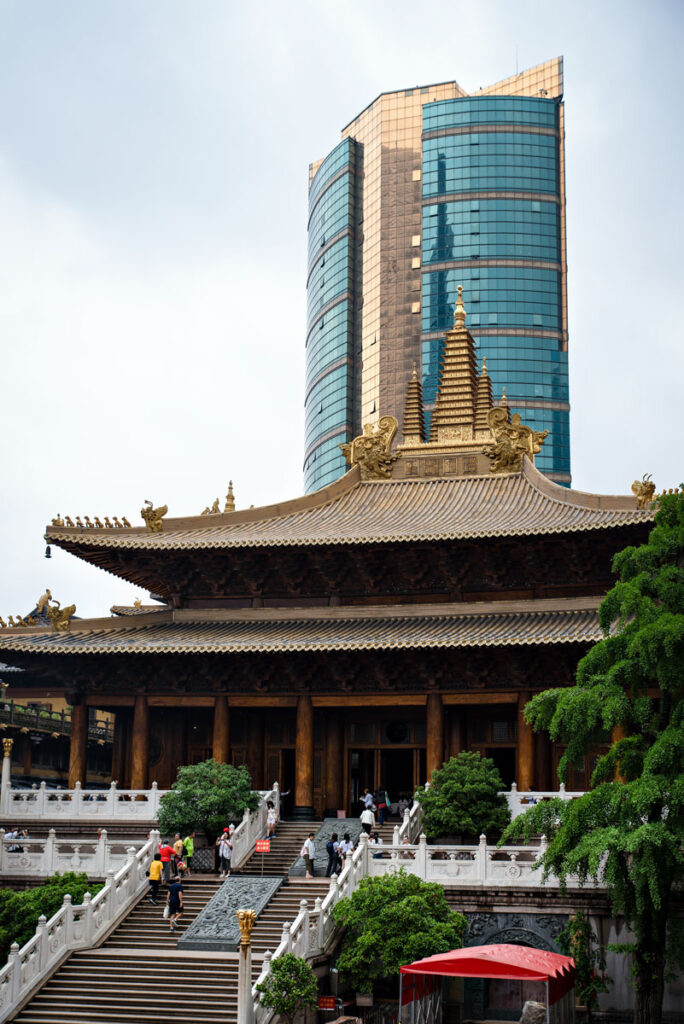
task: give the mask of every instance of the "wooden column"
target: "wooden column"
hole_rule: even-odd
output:
[[[465,708],[453,707],[449,709],[449,726],[448,757],[451,758],[455,757],[461,752],[466,749],[465,730]]]
[[[551,740],[546,732],[534,733],[535,769],[535,790],[542,792],[557,789],[557,784],[553,777],[552,766],[552,757]]]
[[[295,767],[295,804],[293,812],[293,818],[301,820],[310,820],[314,817],[313,799],[314,736],[313,727],[313,711],[310,697],[306,695],[299,695],[297,705]]]
[[[534,734],[532,728],[524,719],[523,710],[529,699],[529,694],[525,692],[518,695],[517,737],[517,751],[516,782],[519,791],[529,791],[534,784],[535,775],[534,770]]]
[[[132,736],[131,777],[131,789],[146,789],[148,784],[149,738],[149,712],[147,696],[138,694],[135,699]]]
[[[326,810],[335,816],[337,809],[343,808],[343,779],[344,775],[343,752],[343,722],[341,711],[337,709],[331,709],[327,712],[326,729],[326,758],[325,795],[324,801]]]
[[[212,743],[212,757],[220,763],[230,763],[229,726],[229,710],[228,699],[226,695],[219,695],[215,697],[214,706],[213,732]]]
[[[264,789],[264,717],[262,709],[255,709],[250,712],[248,724],[248,738],[247,763],[252,779],[252,788],[257,789]],[[267,785],[271,785],[274,780],[267,781]]]
[[[426,761],[427,779],[422,782],[430,781],[433,771],[441,768],[444,758],[444,712],[441,695],[437,693],[430,693],[427,698],[426,719],[426,735],[427,739],[426,750]]]
[[[84,702],[72,706],[71,719],[71,730],[68,785],[71,790],[77,781],[85,786],[86,780],[88,708]]]

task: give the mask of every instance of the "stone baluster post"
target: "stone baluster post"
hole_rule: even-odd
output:
[[[116,817],[117,803],[117,782],[112,780],[107,796],[107,808],[110,819]]]
[[[10,1005],[15,1004],[19,999],[21,983],[21,976],[20,967],[18,959],[19,947],[18,943],[14,942],[11,945],[7,960],[7,963],[10,968],[9,995],[9,1001]]]
[[[41,915],[38,920],[36,928],[36,934],[38,937],[38,972],[42,972],[46,967],[48,961],[49,953],[47,930],[47,919],[45,915]]]
[[[44,815],[47,810],[47,789],[46,784],[43,780],[39,785],[36,806],[36,810],[39,815]]]
[[[0,873],[4,873],[6,869],[5,840],[5,832],[4,828],[0,828]]]
[[[85,949],[92,944],[94,927],[93,916],[93,910],[91,900],[91,894],[87,891],[83,896],[81,916],[81,938],[80,943]]]
[[[114,918],[116,909],[116,890],[114,880],[114,872],[111,868],[106,872],[105,881],[105,886],[109,891],[107,896],[106,909],[106,915],[108,922]]]
[[[95,870],[98,875],[104,876],[108,867],[107,858],[107,830],[103,828],[100,832],[98,840],[96,855],[96,863]]]
[[[76,780],[73,786],[73,790],[70,807],[69,806],[70,817],[79,816],[81,812],[82,802],[82,796],[81,791],[82,785],[80,780]]]
[[[56,835],[55,831],[52,827],[48,832],[45,843],[44,850],[43,864],[48,876],[52,875],[56,869],[55,859],[56,845]]]
[[[479,841],[476,857],[477,865],[477,880],[483,883],[486,881],[488,872],[487,869],[487,839],[485,834],[480,834]]]
[[[427,848],[427,841],[425,833],[420,834],[418,848],[415,861],[418,877],[423,880],[427,880],[427,869],[428,865]]]
[[[317,914],[317,947],[321,950],[324,946],[323,918],[322,901],[321,897],[317,897],[314,906],[314,913]]]
[[[310,917],[307,900],[304,899],[300,901],[299,907],[302,917],[301,934],[301,938],[299,942],[300,948],[297,954],[305,958],[308,952],[310,944],[310,937],[309,933],[310,927]]]
[[[393,829],[393,835],[392,842],[393,846],[397,847],[400,843],[399,834],[399,827],[397,824]],[[398,852],[395,848],[392,853],[392,859],[398,859]]]
[[[236,912],[241,935],[238,980],[238,991],[237,1024],[253,1024],[254,1018],[254,1005],[252,997],[251,942],[251,934],[257,916],[254,910],[241,909]]]
[[[280,793],[280,787],[277,781],[273,783],[274,799],[274,807],[276,811],[279,821],[280,817],[280,804],[281,800]]]
[[[65,912],[65,917],[64,932],[66,945],[70,945],[73,939],[73,913],[72,898],[70,894],[66,894],[63,899],[63,905]]]
[[[0,809],[4,815],[10,814],[11,810],[9,804],[9,795],[11,787],[11,754],[14,741],[12,738],[3,738],[3,757],[0,790],[1,795],[0,802]]]
[[[149,808],[155,818],[156,818],[159,808],[159,802],[160,800],[158,790],[158,783],[154,780],[151,785],[150,802]]]
[[[291,922],[284,922],[281,935],[281,945],[285,944],[285,953],[292,952],[291,926]]]

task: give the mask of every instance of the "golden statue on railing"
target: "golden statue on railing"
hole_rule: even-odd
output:
[[[251,942],[251,935],[257,916],[256,912],[252,909],[239,909],[236,913],[241,935],[241,946],[248,947]]]
[[[395,417],[388,415],[380,418],[376,429],[372,424],[364,424],[364,433],[348,443],[339,445],[349,468],[357,464],[360,466],[361,480],[389,478],[391,474],[391,467],[398,457],[390,452],[392,441],[398,429],[398,422]]]
[[[153,507],[153,502],[145,498],[146,508],[141,509],[141,515],[145,522],[149,532],[162,532],[163,528],[163,517],[168,513],[168,505],[161,506],[156,508]]]
[[[521,415],[516,413],[509,419],[508,407],[496,406],[487,414],[487,422],[494,436],[494,443],[483,447],[483,452],[492,459],[492,473],[516,473],[522,470],[523,456],[527,455],[533,461],[534,455],[539,453],[549,430],[537,431],[521,423]]]

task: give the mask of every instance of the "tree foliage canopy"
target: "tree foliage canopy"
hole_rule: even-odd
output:
[[[498,795],[504,784],[492,759],[483,756],[478,752],[463,751],[433,772],[429,788],[418,790],[414,796],[422,806],[424,814],[422,826],[428,840],[443,836],[461,834],[477,839],[482,834],[499,836],[510,820],[510,812],[505,797]]]
[[[466,928],[466,919],[449,908],[442,886],[436,883],[426,883],[402,870],[382,877],[362,879],[357,890],[348,898],[339,901],[332,910],[335,921],[347,928],[337,966],[357,991],[366,992],[372,989],[374,981],[398,975],[399,967],[424,957],[462,947]]]
[[[259,796],[251,790],[251,777],[246,767],[237,768],[211,759],[199,764],[180,767],[176,781],[169,792],[162,797],[158,819],[161,833],[179,832],[184,835],[191,830],[204,830],[212,840],[229,822],[241,820],[245,809],[253,810],[258,806]]]
[[[12,943],[17,942],[20,948],[33,937],[40,916],[43,915],[49,920],[62,906],[65,894],[71,895],[73,905],[80,905],[86,892],[93,896],[102,888],[102,884],[90,881],[85,873],[68,872],[51,876],[44,884],[19,892],[8,889],[0,889],[0,962],[4,963]]]
[[[266,1008],[273,1008],[275,1012],[290,1024],[299,1013],[306,1009],[317,1007],[317,996],[318,988],[316,978],[310,965],[301,957],[289,953],[272,961],[270,973],[266,981],[257,985],[260,1001]]]
[[[673,888],[684,880],[684,589],[684,491],[658,497],[655,525],[646,544],[627,548],[614,557],[613,570],[620,579],[601,604],[599,616],[603,637],[579,663],[575,687],[546,691],[532,699],[524,713],[536,730],[548,730],[552,739],[568,744],[558,769],[562,778],[612,734],[614,740],[607,753],[599,757],[591,781],[593,789],[572,802],[556,800],[534,806],[510,825],[503,838],[528,838],[545,832],[550,845],[541,859],[545,874],[552,872],[562,879],[574,873],[583,881],[592,878],[607,887],[614,915],[624,915],[635,941],[620,950],[632,952],[637,999],[636,1024],[656,1024],[660,1020],[665,966],[682,964],[683,948],[672,906]]]

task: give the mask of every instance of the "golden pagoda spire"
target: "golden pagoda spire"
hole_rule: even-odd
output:
[[[483,358],[481,374],[477,381],[475,424],[476,431],[482,430],[489,431],[489,427],[487,418],[489,411],[493,406],[493,396],[491,379],[487,373],[486,358]]]
[[[229,482],[224,509],[223,512],[235,512],[235,503],[233,489],[233,483],[231,479]]]
[[[413,374],[408,383],[407,387],[403,429],[403,444],[417,444],[425,442],[424,417],[422,384],[418,376],[416,363],[414,362]]]
[[[477,374],[474,350],[474,341],[465,325],[466,313],[462,297],[463,288],[459,285],[453,327],[446,335],[440,370],[440,380],[431,423],[430,441],[453,439],[472,440],[475,423],[477,383]]]

